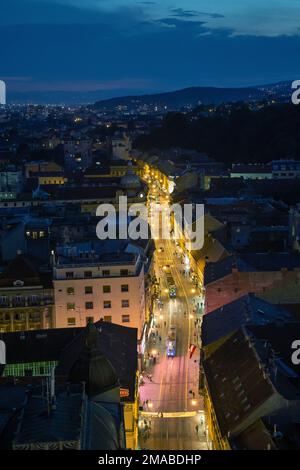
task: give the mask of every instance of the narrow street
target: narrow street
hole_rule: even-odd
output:
[[[154,312],[156,318],[155,329],[152,340],[149,345],[149,353],[155,357],[156,364],[149,367],[144,377],[144,384],[140,386],[140,402],[144,408],[144,412],[141,417],[141,427],[147,430],[140,433],[140,447],[144,449],[163,450],[168,450],[208,449],[207,433],[203,408],[203,398],[198,394],[199,374],[199,350],[198,346],[191,359],[189,349],[191,344],[196,344],[200,317],[195,315],[193,300],[193,286],[188,272],[184,272],[184,267],[180,256],[176,251],[176,243],[172,240],[156,240],[156,251],[155,266],[156,276],[159,281],[162,304],[157,303]],[[176,327],[176,353],[174,357],[167,357],[166,344],[170,325]],[[166,277],[166,269],[172,275],[176,286],[176,298],[170,298]]]

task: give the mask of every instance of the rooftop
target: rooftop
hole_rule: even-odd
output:
[[[283,322],[292,321],[293,317],[289,312],[282,308],[260,299],[251,294],[242,297],[208,314],[203,316],[202,331],[202,343],[204,347],[217,341],[238,329],[243,325],[247,324],[260,325],[264,325],[280,321]]]

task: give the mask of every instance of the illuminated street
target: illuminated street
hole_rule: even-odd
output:
[[[196,349],[190,360],[189,345],[197,343],[196,331],[199,327],[200,317],[195,315],[193,300],[193,285],[190,279],[188,271],[184,271],[184,265],[173,240],[156,240],[156,253],[155,264],[156,276],[159,281],[162,305],[157,304],[154,312],[156,320],[152,341],[149,345],[149,353],[156,357],[156,364],[151,367],[150,375],[144,374],[144,384],[140,386],[140,401],[144,408],[144,415],[140,419],[142,428],[146,427],[146,432],[141,432],[140,447],[148,449],[208,449],[207,436],[202,398],[198,394],[199,372],[199,348]],[[170,326],[176,327],[176,353],[174,358],[167,356],[166,343]],[[176,298],[170,298],[165,271],[169,271],[175,282],[177,293]]]

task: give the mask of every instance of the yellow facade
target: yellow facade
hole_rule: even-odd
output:
[[[132,450],[136,450],[138,447],[138,414],[139,410],[138,393],[138,378],[139,374],[137,371],[136,377],[135,402],[124,402],[124,424],[125,428],[126,448]]]
[[[211,400],[208,388],[206,383],[204,391],[204,407],[206,415],[206,421],[208,428],[209,438],[212,444],[214,450],[220,450],[224,451],[227,450],[231,450],[231,448],[227,437],[222,436],[218,423],[216,415],[213,406],[212,400]]]
[[[57,176],[46,175],[42,176],[39,176],[38,179],[39,185],[63,185],[67,182],[67,178],[66,178],[63,176]]]

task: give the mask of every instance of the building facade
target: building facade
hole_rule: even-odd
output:
[[[79,327],[85,326],[89,320],[97,321],[101,319],[120,325],[137,328],[140,339],[145,321],[145,299],[144,270],[142,261],[139,255],[127,253],[120,253],[120,255],[112,254],[98,259],[84,258],[83,254],[73,257],[57,257],[54,267],[53,279],[55,302],[55,328],[61,328],[78,326]]]

